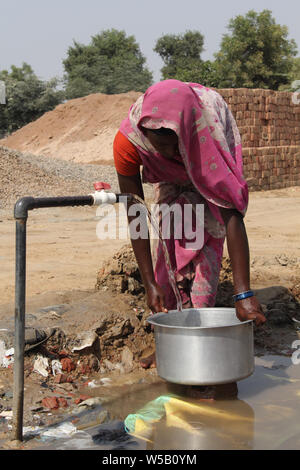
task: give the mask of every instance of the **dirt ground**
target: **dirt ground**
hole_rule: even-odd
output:
[[[61,208],[33,210],[28,219],[26,328],[54,329],[54,334],[47,342],[25,354],[25,384],[24,425],[48,424],[57,420],[61,414],[67,413],[86,398],[109,393],[117,393],[118,385],[126,383],[134,385],[142,381],[150,383],[158,379],[156,369],[144,370],[139,365],[139,359],[150,353],[154,349],[153,335],[146,321],[149,312],[145,303],[142,287],[136,275],[136,267],[132,254],[125,246],[129,240],[98,240],[96,231],[98,221],[94,208]],[[268,352],[290,355],[292,342],[298,338],[298,323],[293,320],[300,320],[300,247],[299,242],[300,220],[300,187],[256,193],[251,193],[246,223],[251,253],[251,268],[252,288],[256,289],[269,323],[260,330],[255,331],[256,355]],[[0,339],[6,339],[6,348],[13,347],[13,337],[8,334],[14,329],[14,298],[15,224],[11,213],[3,214],[0,220],[1,245],[0,250],[1,269],[0,276]],[[0,412],[12,413],[13,370],[10,366],[0,368]],[[219,305],[231,305],[231,273],[225,248],[223,268],[220,279]],[[49,365],[46,378],[33,368],[38,356],[47,357]],[[59,375],[51,373],[51,361],[65,359],[65,366]],[[111,379],[110,385],[104,389],[87,387],[87,382]],[[0,416],[0,439],[5,437],[11,421]],[[55,406],[43,399],[55,397]],[[117,269],[119,259],[122,270]],[[72,350],[83,345],[82,350]]]
[[[96,276],[101,264],[110,259],[129,240],[99,240],[96,233],[97,225],[96,208],[60,208],[58,209],[41,209],[30,212],[27,225],[27,297],[60,291],[62,287],[66,290],[87,290],[95,288]],[[252,265],[252,286],[256,288],[279,284],[289,287],[294,281],[297,271],[297,259],[299,269],[300,249],[299,239],[300,223],[300,187],[285,188],[287,189],[251,193],[249,207],[245,221],[249,240]],[[1,304],[12,301],[14,297],[15,228],[15,223],[12,213],[0,217],[0,232],[2,242],[0,248],[1,269],[0,276],[0,288]],[[285,254],[290,260],[287,265],[278,258]],[[260,268],[258,273],[256,267]]]

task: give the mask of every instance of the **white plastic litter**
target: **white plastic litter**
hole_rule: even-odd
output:
[[[62,365],[60,361],[58,360],[52,360],[51,365],[52,370],[52,374],[54,375],[62,373]]]
[[[13,415],[13,411],[12,410],[10,411],[2,411],[0,414],[0,416],[5,418],[6,419],[12,419]]]
[[[104,401],[103,398],[99,397],[92,397],[94,398],[90,398],[78,404],[78,407],[92,407],[92,408],[96,406],[102,405]]]
[[[88,387],[92,388],[96,388],[100,386],[107,386],[111,384],[112,383],[112,379],[108,378],[102,378],[97,381],[95,380],[91,380],[93,381],[88,382]]]
[[[76,427],[71,423],[66,422],[51,428],[44,428],[36,426],[23,427],[23,432],[24,436],[27,435],[39,436],[43,441],[51,438],[55,438],[59,439],[74,435],[76,433],[81,433],[81,431],[78,431]]]
[[[99,387],[100,385],[100,383],[97,383],[96,380],[94,380],[89,382],[88,383],[88,387],[93,388]]]
[[[35,361],[33,370],[41,374],[42,376],[47,377],[48,375],[48,370],[47,370],[49,366],[48,360],[47,358],[40,355],[39,355]]]
[[[6,350],[6,356],[10,356],[14,355],[14,348],[9,348],[11,349]]]
[[[77,432],[77,428],[71,423],[63,423],[58,426],[54,428],[50,429],[48,429],[42,433],[42,436],[49,437],[63,438],[69,435],[71,435]]]
[[[3,367],[3,360],[5,357],[6,350],[4,341],[0,341],[0,367]]]
[[[102,378],[101,380],[100,378],[100,382],[103,386],[107,386],[112,383],[112,379],[108,378]]]
[[[7,350],[5,350],[5,345],[3,341],[1,341],[0,344],[0,366],[3,367],[7,368],[8,366],[14,362],[14,348],[11,348]]]
[[[40,432],[41,428],[38,426],[26,426],[28,427],[23,427],[23,435],[38,435]]]

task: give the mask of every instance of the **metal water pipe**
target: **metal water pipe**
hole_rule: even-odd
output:
[[[114,204],[119,202],[120,196],[127,198],[131,198],[131,194],[118,194],[104,191],[110,188],[110,184],[98,182],[100,183],[94,183],[95,193],[84,196],[46,197],[23,197],[16,202],[14,209],[14,217],[16,221],[16,249],[15,272],[15,333],[14,356],[14,378],[13,401],[13,415],[12,438],[21,441],[23,440],[23,418],[24,396],[24,357],[25,335],[25,303],[26,281],[26,225],[29,211],[34,209],[56,207],[81,206],[89,206],[105,204]]]

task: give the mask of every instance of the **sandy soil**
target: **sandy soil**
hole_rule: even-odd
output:
[[[96,208],[60,208],[58,209],[42,209],[31,212],[27,223],[27,297],[48,292],[56,292],[62,290],[93,289],[96,282],[96,275],[101,264],[110,258],[127,241],[121,240],[98,240],[96,232],[97,225]],[[275,258],[283,254],[291,258],[300,258],[299,232],[300,228],[300,186],[280,190],[251,193],[249,207],[245,222],[247,229],[251,253],[253,287],[258,288],[280,282],[287,287],[292,283],[296,265],[282,266]],[[15,227],[14,217],[8,214],[0,219],[0,233],[2,242],[0,248],[1,269],[0,276],[0,293],[1,303],[12,302],[14,298]],[[269,275],[264,279],[256,276],[254,266],[260,266],[260,273],[265,271]]]

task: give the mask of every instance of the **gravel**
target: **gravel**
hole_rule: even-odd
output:
[[[0,147],[0,191],[1,195],[0,204],[0,209],[5,210],[11,210],[16,202],[20,197],[27,196],[39,197],[76,195],[87,194],[94,192],[93,182],[100,181],[108,182],[111,186],[111,190],[118,193],[119,189],[116,172],[114,166],[109,165],[85,164],[78,164],[62,160],[28,154],[24,154],[4,147]]]
[[[6,213],[13,210],[14,204],[20,197],[29,196],[37,197],[58,196],[81,195],[88,194],[94,192],[93,182],[97,181],[101,181],[109,183],[113,192],[119,192],[119,188],[116,171],[114,165],[86,164],[80,164],[58,159],[24,153],[0,146],[0,209],[1,213]],[[144,188],[146,197],[151,194],[151,190],[147,184]]]

